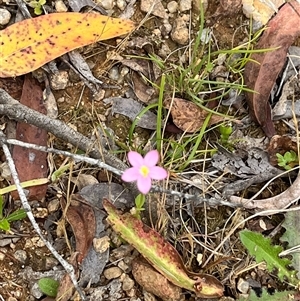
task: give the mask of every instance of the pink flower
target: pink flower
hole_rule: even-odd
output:
[[[157,150],[152,150],[146,154],[144,158],[138,153],[134,151],[130,151],[128,154],[128,159],[130,163],[133,167],[129,168],[123,172],[121,179],[126,182],[130,182],[137,181],[137,186],[139,190],[142,194],[146,194],[150,191],[151,187],[151,180],[161,180],[166,178],[168,174],[165,169],[156,165],[159,159],[159,154]]]

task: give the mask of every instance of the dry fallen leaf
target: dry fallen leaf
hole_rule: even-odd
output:
[[[287,50],[300,34],[300,4],[296,1],[292,1],[287,3],[282,7],[277,15],[268,23],[268,27],[264,32],[260,40],[257,45],[256,49],[273,49],[278,48],[275,50],[255,53],[251,56],[251,60],[246,65],[244,74],[245,82],[248,88],[255,91],[255,93],[246,92],[246,97],[252,117],[262,128],[267,136],[271,137],[275,134],[275,130],[271,115],[271,108],[269,102],[270,94],[276,80],[286,61]]]
[[[79,195],[73,195],[71,199],[71,204],[68,206],[66,214],[67,219],[71,226],[75,237],[76,243],[76,252],[78,252],[77,260],[80,264],[86,256],[93,242],[93,238],[95,237],[96,223],[94,211],[92,207],[86,203],[86,201]],[[63,208],[65,208],[64,199],[61,202]]]
[[[134,29],[134,25],[132,21],[104,16],[97,13],[76,13],[69,12],[65,13],[55,13],[21,21],[10,26],[0,32],[0,77],[12,77],[25,74],[36,69],[50,61],[72,50],[98,41],[112,38],[129,33]]]
[[[192,102],[179,98],[171,99],[167,99],[163,102],[165,107],[171,110],[171,114],[175,125],[182,130],[188,133],[193,133],[199,130],[202,126],[205,120],[209,113],[207,110],[202,109]],[[212,115],[209,121],[209,126],[217,123],[225,119],[216,115]]]
[[[151,293],[165,301],[168,300],[173,301],[180,300],[181,295],[181,291],[182,291],[180,287],[176,286],[170,282],[162,275],[153,268],[146,260],[139,256],[133,260],[132,265],[132,273],[136,281],[147,291]]]
[[[68,273],[67,272],[61,280],[55,300],[66,301],[71,300],[72,297],[74,293],[75,289],[71,279]],[[74,267],[76,277],[78,280],[79,271],[77,257],[78,257],[78,253],[76,252],[71,255],[69,259],[69,263]]]
[[[223,285],[214,277],[207,274],[193,273],[188,271],[176,249],[169,243],[157,232],[129,213],[120,214],[116,207],[106,199],[104,199],[102,204],[108,214],[107,221],[118,234],[125,240],[137,249],[145,259],[153,265],[153,267],[175,285],[195,292],[197,297],[206,298],[215,298],[223,296]]]
[[[48,168],[47,157],[47,153],[18,146],[14,146],[12,155],[18,172],[20,181],[22,182],[34,179],[47,178]],[[45,114],[46,112],[43,102],[43,93],[39,83],[30,75],[26,75],[24,83],[20,103],[25,105],[41,113]],[[29,124],[28,123],[18,122],[16,128],[16,139],[25,142],[43,146],[47,146],[47,131]],[[29,192],[27,196],[29,199],[42,200],[45,196],[47,188],[47,184],[25,188]],[[18,199],[19,197],[17,191],[11,193],[14,199]]]

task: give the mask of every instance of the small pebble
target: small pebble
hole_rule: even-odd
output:
[[[152,15],[159,17],[163,19],[167,19],[168,17],[168,15],[165,10],[160,0],[141,0],[140,5],[141,11],[147,13],[151,12]]]
[[[109,71],[108,74],[108,75],[111,80],[118,81],[120,77],[120,75],[119,70],[117,66],[112,67]]]
[[[40,289],[37,282],[35,283],[34,283],[30,290],[31,295],[33,295],[36,299],[40,299],[43,295],[43,294]]]
[[[40,208],[34,208],[33,213],[34,217],[37,218],[45,218],[47,217],[49,213],[48,214],[48,210],[47,208],[43,208],[39,207]]]
[[[163,43],[161,46],[161,48],[158,53],[162,58],[166,58],[171,52],[171,50],[167,44]]]
[[[177,1],[172,1],[167,4],[167,8],[170,13],[176,13],[178,9],[178,5]]]
[[[122,288],[124,291],[128,291],[132,289],[134,286],[135,283],[126,273],[125,276],[123,280],[122,287]]]
[[[60,205],[60,203],[58,199],[54,199],[52,200],[48,203],[47,208],[49,212],[49,213],[56,212],[58,209]]]
[[[102,7],[106,10],[112,10],[114,6],[114,1],[112,0],[102,0],[99,2]]]
[[[93,240],[93,244],[95,251],[99,253],[103,253],[109,248],[110,244],[110,238],[107,236],[103,236],[105,237],[98,238],[94,238]]]
[[[25,264],[25,263],[27,259],[27,255],[26,251],[22,250],[16,250],[14,254],[14,256],[20,263]]]
[[[164,23],[161,27],[160,25],[160,30],[163,36],[166,37],[167,37],[172,30],[172,25],[168,23]]]
[[[127,5],[125,0],[117,0],[116,3],[117,7],[121,10],[123,10],[121,11],[125,10],[126,6]]]
[[[119,260],[118,267],[120,268],[125,272],[129,272],[130,270],[129,264],[128,266],[122,259],[120,262]]]
[[[46,257],[45,260],[45,268],[46,270],[50,270],[54,267],[58,265],[58,262],[56,258],[50,257]]]
[[[181,45],[185,45],[188,43],[189,39],[189,32],[186,21],[181,17],[182,18],[179,18],[174,21],[173,28],[171,32],[171,39]]]
[[[60,71],[55,73],[50,76],[50,84],[53,90],[62,90],[66,88],[69,80],[68,72],[66,71]]]
[[[103,271],[103,273],[106,279],[110,280],[113,279],[120,277],[122,273],[122,270],[120,268],[116,267],[112,267],[107,269]]]
[[[57,0],[55,3],[55,8],[57,12],[67,12],[68,10],[67,6],[65,4],[62,0]]]
[[[0,25],[5,25],[9,23],[11,16],[10,12],[8,10],[0,8]]]
[[[179,5],[179,10],[182,12],[187,11],[192,9],[192,0],[180,0]]]
[[[245,279],[240,278],[238,281],[237,287],[240,292],[244,294],[248,294],[246,293],[248,292],[250,287],[249,282],[244,280]]]

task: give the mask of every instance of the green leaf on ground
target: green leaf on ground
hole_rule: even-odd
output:
[[[297,280],[295,276],[296,271],[290,270],[288,265],[291,265],[291,261],[286,258],[280,258],[278,254],[282,251],[282,247],[277,245],[271,245],[270,239],[265,237],[261,234],[247,230],[240,231],[240,238],[243,244],[247,249],[249,251],[250,255],[254,256],[257,263],[266,262],[268,271],[271,272],[276,268],[278,272],[278,277],[282,282],[285,276],[292,284],[297,284]]]

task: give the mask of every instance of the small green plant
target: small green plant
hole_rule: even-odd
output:
[[[136,218],[141,219],[141,212],[145,210],[144,208],[145,200],[145,195],[141,194],[139,194],[135,199],[135,208],[134,206],[131,210],[131,214],[136,217]]]
[[[50,297],[56,297],[57,295],[59,284],[59,282],[51,278],[41,278],[38,282],[39,289],[46,295]]]
[[[296,271],[290,269],[291,264],[291,260],[287,258],[280,258],[279,255],[283,250],[281,246],[277,245],[272,245],[270,239],[265,237],[259,233],[247,230],[240,231],[240,237],[241,241],[251,255],[254,256],[257,263],[265,262],[267,266],[268,271],[271,272],[276,268],[277,272],[278,278],[282,281],[286,279],[293,285],[297,285],[298,281],[296,277]]]
[[[37,15],[41,15],[43,12],[42,6],[46,4],[46,0],[32,0],[34,1],[30,1],[29,4],[30,7],[34,8],[34,13]]]
[[[278,166],[282,167],[287,170],[289,170],[298,165],[299,163],[298,155],[292,150],[291,151],[287,151],[284,155],[282,155],[278,153],[276,155],[278,163]]]
[[[6,231],[10,231],[10,224],[11,222],[23,219],[27,216],[25,211],[24,209],[20,209],[13,212],[7,216],[5,217],[3,213],[3,206],[4,204],[2,195],[0,195],[0,230]]]
[[[233,131],[233,127],[230,125],[225,125],[221,124],[218,129],[219,129],[220,135],[221,144],[225,146],[229,145],[228,144],[228,140]]]

